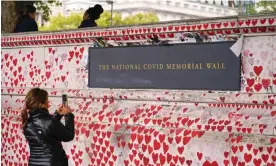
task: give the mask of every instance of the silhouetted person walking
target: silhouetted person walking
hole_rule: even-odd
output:
[[[16,27],[15,25],[14,32],[16,33],[21,32],[25,32],[38,31],[38,27],[36,21],[35,22],[36,14],[36,9],[35,7],[31,5],[27,5],[23,11],[21,11],[16,22]]]
[[[97,27],[97,23],[95,21],[100,18],[100,16],[104,11],[101,5],[98,4],[93,7],[86,10],[83,17],[83,21],[82,21],[80,26],[78,28],[95,27]]]

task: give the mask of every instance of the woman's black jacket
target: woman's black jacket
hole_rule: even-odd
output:
[[[44,109],[39,109],[30,111],[28,121],[24,128],[24,134],[28,142],[30,150],[29,166],[68,166],[68,160],[65,152],[62,146],[61,142],[68,142],[74,139],[74,116],[71,112],[65,115],[65,126],[60,121],[63,115],[59,115],[56,111],[53,116],[49,114],[48,110]]]
[[[84,20],[82,21],[80,26],[77,28],[82,28],[93,27],[97,27],[97,22],[96,24],[95,20],[89,19]]]
[[[38,27],[36,21],[29,16],[24,16],[20,22],[18,23],[17,24],[14,30],[15,33],[30,32],[34,31],[38,31]]]

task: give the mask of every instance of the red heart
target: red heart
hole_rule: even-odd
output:
[[[127,166],[128,166],[129,162],[128,160],[124,160],[124,165]]]
[[[264,162],[267,163],[269,156],[268,154],[262,154],[262,156],[261,156]]]
[[[225,22],[223,23],[224,27],[226,27],[230,24],[227,22]]]
[[[7,54],[4,55],[5,60],[7,60],[9,55]]]
[[[61,76],[61,80],[64,82],[66,77],[65,76]]]
[[[182,154],[184,150],[184,146],[176,148],[178,149],[179,154]]]
[[[254,85],[254,89],[258,92],[262,89],[262,84],[259,83]]]
[[[269,99],[269,102],[272,104],[274,104],[274,99]]]
[[[18,65],[17,64],[17,59],[14,59],[13,62],[14,66]]]
[[[137,136],[138,143],[141,144],[143,140],[144,136],[139,134]]]
[[[239,20],[238,23],[240,27],[244,22],[243,20]]]
[[[261,66],[254,66],[254,68],[253,68],[256,75],[259,76],[261,73],[263,69],[263,67]]]
[[[262,32],[266,32],[267,28],[265,27],[259,27],[258,30]]]
[[[251,87],[254,85],[255,80],[253,78],[251,79],[248,78],[247,81],[248,86]]]
[[[143,157],[143,161],[144,165],[148,165],[149,163],[149,159],[145,157]]]
[[[258,152],[258,149],[253,149],[253,152],[255,155],[256,156]]]
[[[189,128],[194,122],[194,120],[188,120],[187,125]]]
[[[270,84],[270,79],[262,79],[262,84],[265,89],[267,89]]]
[[[240,33],[240,29],[233,29],[233,32],[236,33]]]
[[[178,162],[178,158],[180,157],[177,156],[173,156],[174,163],[177,163]]]
[[[271,26],[274,22],[276,20],[273,18],[269,18],[268,21]]]
[[[192,164],[192,160],[187,160],[186,163],[188,166],[190,166]]]
[[[229,162],[229,160],[224,160],[223,162],[225,166],[228,166]]]
[[[69,55],[71,59],[72,59],[74,55],[74,51],[69,51]]]
[[[202,166],[218,166],[218,163],[215,161],[214,160],[211,164],[209,161],[205,161]]]
[[[232,155],[231,160],[234,166],[235,165],[236,165],[238,161],[238,157],[237,156],[233,156]]]
[[[221,28],[221,24],[222,26],[221,22],[220,22],[215,25],[219,28]]]
[[[161,153],[160,155],[159,153],[160,164],[163,165],[164,165],[165,161],[166,161],[166,157]]]
[[[252,25],[255,26],[256,26],[256,25],[258,22],[258,20],[254,19],[256,20],[252,20]]]
[[[162,29],[161,28],[157,28],[157,31],[160,33]]]
[[[272,32],[276,31],[275,30],[275,27],[269,27],[268,30]]]
[[[184,165],[185,159],[185,157],[179,157],[179,162],[180,160],[181,165]]]
[[[17,71],[14,71],[13,74],[15,78],[17,75]]]
[[[229,24],[233,27],[235,26],[235,22],[234,21]]]
[[[275,166],[275,165],[272,161],[271,163],[267,163],[267,166]]]
[[[159,136],[159,140],[161,143],[164,142],[165,138],[165,134],[160,134]]]
[[[166,154],[169,148],[169,144],[168,146],[164,141],[163,144],[163,153]]]
[[[238,165],[239,166],[245,166],[245,162],[240,162],[239,160]]]
[[[232,31],[228,30],[223,31],[227,34],[231,34],[231,32]]]
[[[251,32],[256,33],[257,32],[257,28],[253,28],[252,26],[251,31]]]
[[[199,152],[197,152],[197,156],[200,161],[202,158],[202,156],[203,154]]]
[[[155,164],[157,162],[158,158],[158,154],[156,153],[152,153],[152,158]]]
[[[252,155],[250,154],[245,153],[244,155],[244,159],[246,163],[249,163],[252,159]]]
[[[246,20],[245,22],[247,26],[249,26],[251,22],[251,20]]]
[[[253,161],[253,162],[255,165],[256,166],[260,166],[262,162],[262,160],[260,159],[256,159],[256,157]]]
[[[168,142],[171,144],[173,140],[173,138],[169,137],[168,138]],[[276,112],[276,111],[275,110],[275,112]]]
[[[46,76],[48,80],[51,75],[51,72],[49,71],[50,72],[46,72]]]
[[[160,143],[156,140],[154,140],[154,150],[159,150],[161,146]]]
[[[260,22],[261,24],[265,24],[266,20],[267,19],[261,19]]]

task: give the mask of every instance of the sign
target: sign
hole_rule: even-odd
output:
[[[89,81],[88,86],[92,88],[116,88],[147,89],[174,89],[197,90],[240,90],[240,76],[241,72],[240,65],[240,58],[234,55],[230,48],[235,42],[218,42],[216,43],[206,43],[180,44],[156,46],[138,46],[124,47],[102,48],[89,48]]]

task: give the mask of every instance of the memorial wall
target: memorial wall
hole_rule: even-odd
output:
[[[24,96],[30,88],[38,86],[47,90],[50,96],[51,114],[61,103],[61,95],[65,93],[69,96],[68,100],[75,116],[76,138],[71,142],[62,144],[66,151],[70,166],[131,166],[162,165],[175,166],[179,165],[198,166],[275,166],[276,160],[276,40],[275,28],[276,24],[275,16],[266,16],[253,18],[223,18],[215,20],[193,22],[189,24],[179,23],[170,23],[144,26],[107,29],[94,29],[79,31],[11,35],[13,34],[2,35],[1,68],[1,161],[3,166],[26,166],[29,155],[29,150],[22,131],[19,113],[23,106]],[[160,40],[165,35],[164,39],[171,40],[172,35],[181,31],[181,26],[183,31],[193,31],[210,35],[222,34],[226,36],[230,34],[243,34],[241,55],[236,56],[229,48],[236,42],[223,42],[227,44],[207,51],[207,43],[182,44],[173,46],[133,46],[128,47],[96,48],[101,46],[96,37],[102,37],[105,41],[112,40],[116,43],[130,42],[131,38],[136,37],[134,43],[144,43],[136,38],[145,36],[145,41],[157,34]],[[215,63],[209,70],[207,63]],[[182,48],[191,49],[189,54]],[[166,51],[160,51],[161,47],[166,47]],[[216,58],[211,61],[212,56]]]

